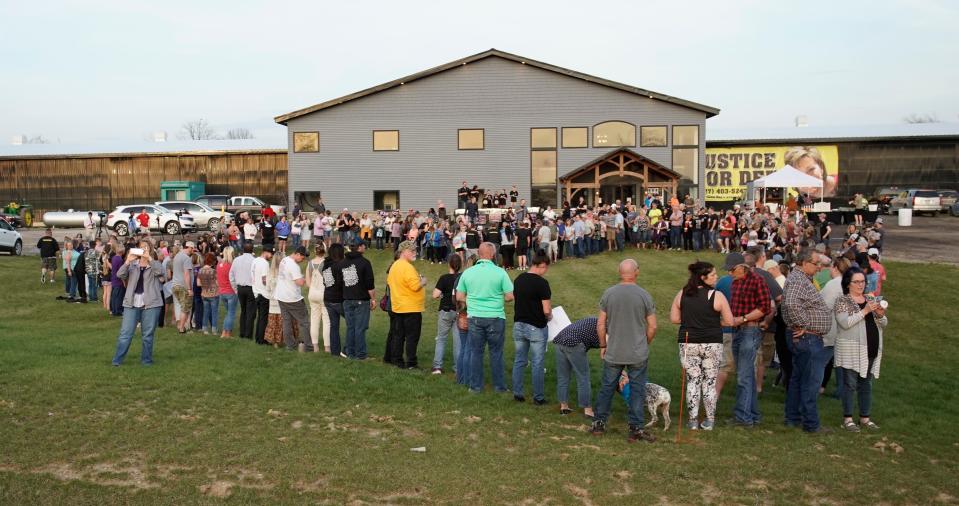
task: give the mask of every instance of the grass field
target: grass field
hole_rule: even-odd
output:
[[[782,426],[783,391],[768,380],[761,401],[765,422],[757,429],[734,428],[721,423],[732,413],[734,384],[729,385],[720,401],[717,431],[684,435],[684,444],[673,443],[679,414],[680,381],[674,325],[668,324],[668,304],[685,279],[685,265],[694,258],[690,253],[634,253],[641,267],[640,282],[656,299],[660,325],[649,365],[650,380],[671,390],[673,426],[654,444],[627,444],[624,403],[615,401],[610,433],[600,439],[589,435],[581,415],[560,416],[556,404],[552,351],[547,358],[547,407],[516,404],[508,394],[469,395],[447,375],[429,376],[437,304],[428,304],[418,358],[428,371],[402,371],[375,361],[357,363],[325,356],[293,353],[197,334],[182,336],[167,327],[158,333],[153,367],[140,367],[138,339],[122,368],[109,367],[119,323],[95,305],[68,305],[54,300],[63,284],[38,286],[38,259],[0,257],[0,504],[19,504],[372,503],[672,504],[731,503],[929,504],[956,503],[959,496],[959,413],[954,349],[959,270],[953,267],[890,263],[884,294],[891,302],[882,375],[875,383],[873,417],[883,428],[878,434],[839,433],[840,401],[826,397],[819,400],[824,422],[837,430],[829,436],[810,436]],[[616,262],[627,255],[613,253],[552,266],[548,274],[556,305],[563,305],[574,319],[594,312],[601,291],[616,281]],[[371,355],[382,357],[387,317],[376,312],[369,333]],[[371,253],[382,293],[387,255]],[[594,393],[598,383],[600,358],[591,352]],[[432,282],[444,269],[418,263]],[[506,360],[510,370],[513,345],[508,331]],[[410,452],[423,445],[426,453]]]

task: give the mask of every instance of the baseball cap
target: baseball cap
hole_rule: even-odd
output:
[[[398,249],[401,250],[409,250],[414,251],[417,249],[416,248],[415,244],[411,241],[403,241],[398,245]]]
[[[306,247],[302,246],[298,246],[294,252],[294,254],[298,254],[304,256],[308,256],[308,253]]]
[[[262,248],[262,252],[266,252],[271,253],[271,254],[275,252],[274,248],[271,246],[265,246]]]
[[[186,241],[184,244],[184,248],[195,248],[196,246],[194,242],[192,241]]]
[[[880,253],[878,249],[873,247],[868,249],[867,254],[869,256],[876,256],[878,257]]]
[[[882,224],[884,221],[882,217],[877,217],[875,221],[875,223]]]
[[[732,252],[726,256],[724,268],[728,271],[732,270],[736,267],[740,265],[745,264],[745,260],[742,254],[737,252]]]
[[[764,270],[768,270],[775,267],[778,267],[778,262],[774,260],[770,259],[765,262],[764,261],[763,268]]]

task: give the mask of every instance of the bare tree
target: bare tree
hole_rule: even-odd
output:
[[[911,124],[934,123],[939,123],[940,121],[935,114],[919,114],[913,113],[909,115],[904,117],[903,120],[906,123]]]
[[[202,118],[201,119],[186,122],[182,125],[179,137],[182,139],[193,140],[211,140],[220,138],[206,120]]]
[[[253,133],[249,129],[245,128],[234,128],[227,131],[226,138],[232,140],[236,139],[253,139],[254,137]]]

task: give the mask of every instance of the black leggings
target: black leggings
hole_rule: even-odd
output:
[[[776,316],[776,328],[775,337],[776,349],[779,361],[783,387],[787,390],[793,367],[792,355],[786,341],[786,325],[782,318],[780,309]]]

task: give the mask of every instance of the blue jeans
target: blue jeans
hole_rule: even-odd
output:
[[[330,353],[334,356],[339,356],[341,352],[340,327],[340,318],[344,315],[343,304],[341,303],[331,303],[327,302],[325,305],[330,322]]]
[[[153,364],[152,354],[154,335],[160,312],[161,307],[151,308],[140,308],[124,307],[122,321],[115,354],[111,364],[116,366],[120,365],[129,350],[130,344],[138,323],[141,327],[142,342],[141,363],[145,365]]]
[[[733,354],[735,358],[737,378],[736,399],[734,414],[736,421],[749,425],[761,423],[761,415],[759,411],[758,394],[756,389],[755,368],[756,354],[760,347],[762,338],[762,330],[757,326],[741,326],[736,329],[733,339]]]
[[[844,417],[853,417],[853,395],[858,393],[859,415],[862,419],[870,417],[871,410],[872,394],[871,384],[874,377],[870,371],[865,378],[861,377],[859,373],[853,369],[837,368],[836,372],[839,377],[843,378],[843,387],[841,395]],[[872,362],[870,361],[869,367],[872,368]]]
[[[343,311],[346,322],[346,330],[347,334],[344,348],[344,352],[350,359],[367,359],[367,353],[366,332],[369,326],[370,314],[370,300],[344,300],[343,305]]]
[[[703,231],[699,229],[694,229],[692,233],[693,250],[698,251],[703,248]]]
[[[616,234],[616,239],[617,251],[623,251],[625,244],[625,234],[623,230],[619,230]]]
[[[515,347],[515,355],[512,376],[512,386],[514,395],[524,396],[524,375],[527,364],[531,366],[532,385],[533,399],[539,401],[545,400],[545,377],[544,364],[547,341],[547,327],[539,328],[523,322],[514,322],[513,335]]]
[[[452,310],[440,310],[438,314],[436,342],[433,362],[431,366],[435,369],[442,369],[446,347],[447,340],[451,333],[453,342],[453,362],[454,372],[457,371],[461,346],[459,331],[456,326],[457,322],[457,312]]]
[[[571,369],[575,374],[577,383],[577,396],[579,408],[591,407],[591,389],[589,365],[585,344],[579,344],[573,347],[554,344],[555,352],[557,376],[557,400],[561,403],[568,403],[568,389]]]
[[[482,390],[484,383],[484,371],[483,364],[485,349],[488,345],[489,349],[491,376],[494,389],[499,392],[507,391],[504,375],[503,349],[505,334],[505,318],[468,317],[468,342],[470,349],[470,387],[471,391],[478,393]]]
[[[644,423],[645,386],[647,381],[647,362],[627,365],[613,364],[604,360],[602,383],[598,396],[594,418],[606,424],[610,415],[612,399],[615,393],[622,371],[625,369],[629,378],[630,391],[638,394],[630,395],[628,403],[628,414],[627,418],[629,426],[642,428]]]
[[[785,424],[796,426],[801,425],[804,431],[815,431],[819,429],[820,425],[817,402],[827,357],[821,336],[807,332],[797,341],[792,340],[792,333],[787,330],[787,344],[793,355],[793,369],[786,397],[785,412]]]
[[[219,297],[216,296],[212,297],[202,297],[203,310],[202,317],[202,328],[205,330],[209,330],[215,332],[217,328],[218,316],[218,307]]]
[[[70,298],[75,298],[77,294],[77,282],[75,276],[71,275],[66,275],[64,280],[65,286],[65,293],[69,295]]]
[[[577,258],[583,258],[585,255],[585,240],[582,238],[574,239],[573,246],[574,253]]]
[[[681,248],[682,244],[682,226],[669,226],[669,248]]]
[[[468,344],[468,331],[461,331],[455,324],[453,330],[458,337],[460,343],[459,350],[456,361],[456,382],[459,384],[469,386],[471,380],[470,369],[471,356],[470,347]]]
[[[236,311],[238,304],[238,296],[235,294],[221,294],[219,297],[219,301],[225,305],[226,309],[226,314],[223,321],[222,330],[226,332],[232,332],[236,315]]]
[[[87,283],[87,287],[88,301],[93,302],[99,300],[97,295],[98,291],[97,274],[86,274]]]

